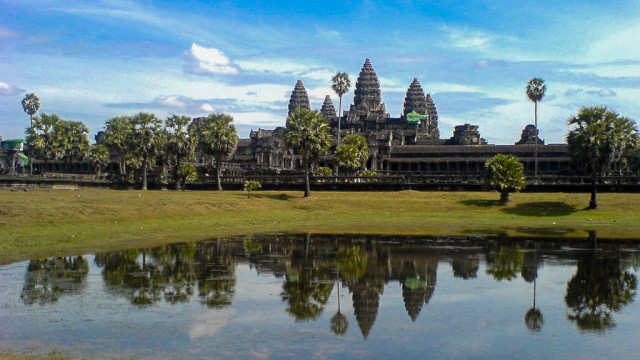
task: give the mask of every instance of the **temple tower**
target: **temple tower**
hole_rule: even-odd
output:
[[[403,117],[410,113],[414,111],[421,115],[427,115],[427,101],[423,90],[420,83],[417,78],[414,78],[407,91],[404,102]]]
[[[305,88],[301,80],[298,80],[291,95],[288,107],[288,117],[299,108],[310,110],[311,108],[309,98]]]
[[[386,112],[386,107],[381,101],[381,94],[379,81],[376,73],[369,59],[366,59],[357,79],[354,92],[354,104],[351,105],[347,115],[347,119],[351,126],[361,131],[372,130],[377,130],[377,124],[385,121],[390,116]]]
[[[435,139],[439,139],[440,135],[438,125],[438,116],[435,104],[430,94],[427,94],[425,99],[426,101],[427,111],[426,115],[427,115],[426,123],[422,126],[426,127],[427,133],[430,137]]]
[[[325,99],[320,112],[324,119],[329,123],[333,122],[337,117],[336,110],[332,101],[329,95],[327,95]]]

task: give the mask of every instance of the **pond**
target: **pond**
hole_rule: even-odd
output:
[[[506,359],[521,358],[564,359],[636,358],[640,350],[640,308],[635,300],[640,259],[636,242],[605,243],[594,240],[575,241],[518,239],[299,235],[266,235],[170,245],[148,249],[136,249],[29,261],[0,266],[0,350],[36,354],[56,353],[83,358],[204,358],[230,359],[415,358]]]

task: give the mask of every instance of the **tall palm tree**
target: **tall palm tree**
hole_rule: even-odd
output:
[[[137,159],[137,155],[134,150],[134,131],[133,119],[128,116],[124,116],[120,117],[114,117],[107,120],[104,131],[103,140],[109,151],[118,155],[119,167],[119,175],[124,178],[127,173],[127,164],[138,161],[131,161],[135,158]]]
[[[30,126],[33,126],[33,116],[37,113],[40,108],[40,100],[34,93],[29,93],[25,95],[22,101],[23,111],[29,115],[30,115]]]
[[[534,176],[537,177],[538,169],[538,161],[537,157],[538,149],[538,137],[537,114],[537,103],[540,102],[545,95],[546,89],[546,85],[543,79],[539,78],[532,78],[528,83],[526,89],[526,93],[528,97],[534,104],[534,118],[535,134],[534,157]]]
[[[143,172],[142,181],[142,190],[147,190],[147,177],[148,167],[155,162],[156,158],[162,147],[163,137],[161,130],[162,122],[154,114],[142,112],[133,116],[132,120],[133,126],[133,140],[135,144],[136,151],[142,159],[142,168]]]
[[[329,149],[331,142],[331,138],[329,134],[328,126],[318,111],[313,111],[305,109],[299,109],[292,113],[287,120],[287,127],[284,133],[284,140],[287,148],[292,149],[300,155],[305,173],[305,197],[310,196],[309,173],[309,168],[312,162],[316,160]]]
[[[190,159],[193,155],[194,147],[195,143],[187,130],[188,126],[191,122],[191,118],[187,116],[173,115],[166,119],[165,129],[167,136],[167,148],[168,156],[175,158],[174,177],[175,175],[175,190],[180,190],[180,184],[181,180],[179,174],[181,167],[181,161]]]
[[[640,140],[635,122],[625,117],[619,116],[617,112],[609,109],[605,106],[598,106],[594,107],[582,107],[576,116],[569,119],[568,124],[573,127],[566,136],[569,153],[578,167],[591,175],[592,188],[589,209],[597,209],[596,191],[598,178],[609,174],[614,164],[627,152],[633,152],[633,149],[638,147]]]
[[[64,121],[59,116],[55,114],[48,115],[44,112],[40,116],[36,117],[33,125],[27,129],[26,133],[27,135],[26,143],[30,151],[30,156],[44,160],[44,167],[40,170],[43,175],[47,168],[48,160],[55,158],[57,156],[59,147],[56,141],[56,136],[54,136],[54,128],[58,122]]]
[[[221,113],[216,114],[211,114],[199,121],[198,125],[192,128],[192,132],[198,134],[198,146],[203,154],[211,156],[215,158],[216,166],[216,173],[217,189],[222,191],[221,178],[221,165],[223,158],[229,156],[233,152],[238,141],[237,129],[233,123],[233,116]]]
[[[340,131],[341,127],[342,107],[342,96],[348,92],[351,85],[350,80],[347,73],[342,72],[338,72],[332,79],[333,84],[332,87],[333,91],[339,96],[339,103],[338,126],[338,131],[337,144],[340,145]]]
[[[74,121],[62,120],[55,125],[54,124],[53,133],[58,150],[57,156],[63,160],[68,170],[71,170],[72,163],[74,158],[81,160],[85,158],[89,154],[90,146],[90,142],[88,138],[89,128],[83,123],[79,121]]]

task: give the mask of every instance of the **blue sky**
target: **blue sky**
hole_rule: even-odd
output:
[[[533,105],[523,92],[528,79],[541,76],[547,83],[547,95],[538,108],[541,137],[549,143],[562,142],[567,129],[566,120],[582,106],[606,105],[631,118],[640,120],[640,0],[608,2],[583,0],[521,2],[505,1],[248,1],[158,1],[116,0],[90,1],[68,0],[0,0],[0,134],[5,138],[21,136],[29,122],[19,103],[26,92],[34,92],[41,98],[42,111],[85,122],[95,134],[109,117],[150,110],[163,118],[171,114],[198,116],[220,111],[232,114],[243,138],[250,129],[284,126],[290,92],[298,79],[303,80],[314,107],[319,109],[327,93],[338,106],[338,99],[330,90],[331,78],[338,70],[349,73],[353,84],[366,57],[370,58],[381,82],[382,97],[392,117],[400,116],[405,93],[414,76],[419,79],[424,90],[432,95],[439,113],[441,137],[450,138],[454,125],[468,123],[479,125],[480,134],[491,143],[508,144],[517,141],[524,126],[533,122]],[[352,101],[352,91],[344,97],[343,109]]]

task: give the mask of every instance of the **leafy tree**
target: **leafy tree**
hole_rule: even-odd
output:
[[[195,142],[188,132],[188,127],[191,122],[191,118],[184,116],[173,115],[166,119],[165,129],[167,136],[167,154],[175,159],[174,169],[175,189],[180,190],[181,178],[178,173],[182,170],[181,166],[181,162],[185,160],[190,160],[194,154]]]
[[[367,143],[366,138],[360,135],[349,135],[344,138],[342,143],[337,146],[335,157],[339,165],[355,170],[362,167],[364,163],[369,157],[369,149]]]
[[[184,184],[189,183],[197,180],[198,178],[197,170],[195,166],[193,164],[189,163],[183,163],[180,167],[178,174],[179,178],[183,185]]]
[[[192,133],[197,133],[198,139],[197,143],[200,150],[203,154],[214,157],[216,165],[216,181],[218,190],[222,190],[221,177],[221,165],[223,158],[230,156],[233,152],[238,141],[237,129],[233,123],[233,118],[229,115],[221,113],[211,114],[200,120],[198,124],[191,128]]]
[[[100,178],[101,172],[104,169],[109,165],[110,161],[110,154],[107,148],[104,144],[96,144],[91,147],[89,153],[89,158],[93,165],[96,170],[98,179]]]
[[[523,164],[519,162],[515,156],[509,155],[498,154],[486,162],[485,186],[500,192],[500,202],[507,202],[509,199],[509,192],[518,191],[524,188],[526,185],[524,174],[524,168]]]
[[[107,120],[105,127],[103,141],[110,153],[114,153],[118,156],[119,174],[124,177],[127,173],[127,165],[135,165],[138,157],[134,148],[134,128],[132,118],[127,116],[121,117],[114,117]]]
[[[605,106],[597,106],[593,107],[582,107],[576,116],[569,119],[567,124],[574,127],[568,133],[566,138],[570,154],[578,167],[591,175],[592,188],[589,209],[597,209],[597,199],[596,194],[598,177],[609,175],[615,162],[620,161],[625,154],[631,153],[637,148],[640,141],[635,122],[625,117],[621,117],[614,111],[609,109]]]
[[[54,114],[48,115],[46,113],[42,113],[41,115],[35,118],[32,126],[28,128],[26,132],[27,136],[26,142],[32,156],[42,159],[44,161],[43,174],[46,170],[48,161],[57,157],[59,153],[59,147],[56,141],[56,137],[54,133],[54,128],[58,123],[62,121],[59,116]]]
[[[148,167],[154,163],[157,155],[161,151],[163,144],[163,135],[161,131],[161,121],[153,114],[141,112],[133,116],[132,120],[133,128],[133,139],[136,153],[139,155],[142,161],[142,190],[147,190],[147,177]]]
[[[55,144],[58,149],[57,153],[58,157],[62,158],[67,167],[70,171],[74,158],[83,159],[89,154],[90,147],[90,143],[87,135],[89,131],[88,127],[84,123],[77,121],[73,121],[61,120],[54,125],[53,130],[53,135],[55,139]]]
[[[305,173],[305,197],[310,196],[309,173],[309,166],[329,149],[331,141],[327,125],[319,112],[305,109],[299,109],[292,113],[287,120],[287,127],[284,133],[284,140],[287,148],[292,149],[300,155]]]
[[[524,254],[517,245],[513,246],[503,245],[500,244],[493,248],[488,250],[486,257],[486,273],[498,281],[506,280],[510,281],[518,276],[517,275],[522,269],[524,261]]]
[[[332,79],[333,84],[332,87],[333,91],[339,96],[339,102],[338,125],[338,129],[337,144],[340,145],[340,131],[341,127],[342,107],[342,99],[343,95],[347,93],[351,85],[349,77],[347,73],[342,72],[338,72]]]
[[[534,118],[535,134],[534,157],[534,176],[538,177],[537,176],[538,164],[537,157],[538,137],[537,114],[537,103],[540,102],[545,95],[546,89],[546,85],[543,79],[539,78],[533,78],[527,84],[526,93],[528,97],[534,104]]]
[[[24,112],[30,116],[30,126],[33,127],[33,116],[37,113],[40,108],[40,100],[35,94],[31,93],[27,93],[22,101],[22,105]]]
[[[327,167],[320,167],[316,169],[316,174],[320,176],[323,176],[328,177],[333,176],[333,171],[331,168]]]

